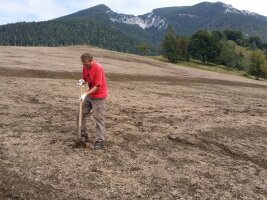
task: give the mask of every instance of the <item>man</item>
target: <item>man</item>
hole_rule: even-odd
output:
[[[83,101],[82,112],[82,123],[81,127],[82,139],[86,142],[88,142],[88,137],[86,125],[86,119],[89,115],[89,114],[92,109],[92,113],[96,126],[95,139],[94,148],[95,150],[100,149],[105,147],[104,144],[105,119],[105,103],[108,93],[107,87],[104,70],[102,66],[94,60],[92,55],[88,53],[81,54],[81,61],[83,65],[82,79],[79,80],[78,83],[81,86],[86,83],[88,83],[89,88],[79,99]],[[79,114],[79,110],[77,113],[77,123],[78,125]]]

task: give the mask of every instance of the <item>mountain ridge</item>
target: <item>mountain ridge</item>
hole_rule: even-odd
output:
[[[165,20],[169,17],[165,15],[175,14],[182,17],[196,17],[199,15],[193,15],[196,14],[192,8],[205,9],[212,9],[207,7],[212,7],[220,12],[218,13],[222,14],[221,11],[224,11],[223,14],[240,14],[246,16],[251,15],[249,16],[254,16],[262,18],[267,22],[267,17],[256,13],[245,10],[239,10],[235,8],[230,4],[226,4],[222,2],[213,2],[215,3],[207,2],[203,2],[190,6],[186,6],[166,7],[158,8],[154,9],[150,12],[144,14],[138,15],[127,14],[117,13],[104,4],[100,4],[87,9],[82,10],[72,14],[60,18],[68,18],[76,16],[80,18],[82,13],[93,11],[93,13],[99,12],[103,14],[103,10],[107,16],[111,21],[115,22],[133,24],[139,25],[143,29],[149,28],[153,26],[160,29],[166,29],[167,27]],[[117,14],[117,18],[113,16]],[[155,17],[151,20],[151,16]],[[150,20],[150,23],[145,21]]]
[[[230,5],[220,2],[211,3],[209,2],[203,2],[192,6],[168,7],[154,9],[150,12],[140,15],[123,14],[115,12],[106,5],[102,4],[51,20],[42,22],[28,22],[3,25],[0,26],[0,45],[15,45],[19,44],[23,46],[32,45],[56,46],[67,45],[87,44],[124,52],[138,53],[137,46],[142,43],[147,43],[152,54],[158,53],[158,49],[168,25],[172,25],[174,32],[178,35],[189,36],[200,29],[209,31],[231,29],[243,32],[246,37],[255,35],[259,35],[263,40],[267,41],[267,17],[252,12],[239,10]]]

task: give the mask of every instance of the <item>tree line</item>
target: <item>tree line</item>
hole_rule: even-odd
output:
[[[144,32],[136,27],[126,26],[122,24],[97,20],[99,21],[79,19],[70,19],[66,20],[54,20],[42,22],[22,22],[13,24],[9,24],[0,26],[0,45],[5,46],[52,46],[50,47],[59,46],[82,45],[89,45],[116,51],[139,54],[156,54],[157,48],[153,44],[155,39],[150,37],[151,41],[148,42],[149,34],[141,34]],[[144,45],[144,41],[146,41],[146,45]]]
[[[263,42],[259,36],[254,36],[246,37],[242,32],[233,30],[215,31],[210,32],[205,30],[200,30],[194,33],[191,37],[175,35],[175,34],[171,26],[169,26],[164,37],[161,47],[161,52],[163,56],[173,63],[176,63],[180,61],[189,61],[192,59],[200,60],[203,64],[212,63],[217,64],[242,71],[245,71],[250,74],[256,76],[256,80],[260,77],[266,78],[267,74],[267,69],[265,60],[267,57],[267,43]],[[242,52],[235,49],[239,46],[248,49],[252,52],[248,59]]]

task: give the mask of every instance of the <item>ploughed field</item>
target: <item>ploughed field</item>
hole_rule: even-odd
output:
[[[0,47],[0,199],[207,199],[267,199],[267,82],[254,80],[236,76],[188,68],[161,62],[148,58],[82,46],[75,47],[50,48],[42,47]],[[92,117],[88,118],[89,140],[87,149],[73,148],[73,144],[77,136],[76,113],[79,106],[79,87],[75,84],[81,76],[80,54],[90,51],[97,61],[104,65],[109,91],[107,102],[106,129],[106,150],[92,151],[95,126]]]

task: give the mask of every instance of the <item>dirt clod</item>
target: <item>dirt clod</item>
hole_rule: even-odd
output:
[[[87,145],[84,141],[78,140],[74,142],[73,147],[74,148],[87,148]]]

